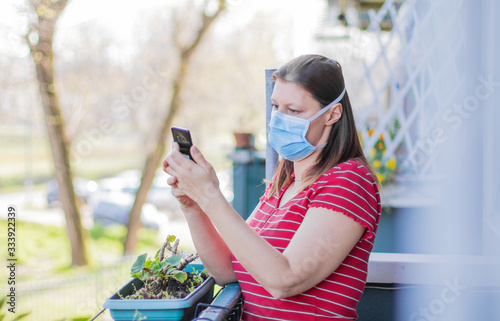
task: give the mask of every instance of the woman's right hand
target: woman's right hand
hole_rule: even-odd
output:
[[[167,184],[171,186],[171,191],[175,198],[176,197],[180,204],[182,208],[199,208],[198,204],[182,192],[180,188],[178,188],[177,183],[177,178],[174,176],[170,176],[167,180]]]
[[[174,197],[176,197],[179,202],[181,206],[181,208],[188,209],[200,209],[200,208],[196,202],[194,201],[184,193],[182,191],[179,187],[178,189],[177,181],[177,177],[173,176],[169,176],[167,180],[167,184],[172,187],[171,188],[171,192]],[[162,162],[164,172],[168,172],[166,170],[168,166],[168,163],[166,157]],[[174,144],[173,144],[172,148],[178,148],[178,145]]]

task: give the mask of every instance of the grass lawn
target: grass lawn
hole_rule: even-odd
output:
[[[26,312],[31,314],[22,320],[38,321],[71,320],[77,317],[92,317],[99,312],[105,299],[130,279],[130,269],[137,256],[147,252],[152,257],[161,246],[156,236],[156,232],[143,228],[139,231],[138,237],[139,241],[136,247],[136,255],[126,258],[122,257],[123,242],[127,229],[123,226],[114,226],[107,228],[95,227],[87,232],[87,248],[90,264],[84,267],[71,267],[71,254],[66,228],[16,221],[16,232],[17,245],[16,254],[16,314]],[[0,271],[0,279],[8,280],[9,270],[3,267]],[[7,233],[0,233],[0,244],[7,244]],[[1,285],[2,296],[8,294],[7,281]],[[1,231],[7,231],[7,224],[6,220],[0,220],[0,227]],[[99,316],[98,321],[109,320],[109,316]],[[4,263],[7,258],[7,251],[3,251]],[[7,306],[3,306],[0,316],[7,310]],[[10,312],[4,320],[9,321]],[[194,252],[190,249],[183,249],[188,252]]]
[[[92,317],[99,312],[105,299],[130,279],[130,267],[138,255],[145,253],[153,256],[161,245],[157,237],[156,231],[141,229],[138,236],[139,241],[132,257],[122,258],[123,244],[126,233],[125,226],[115,226],[107,228],[96,227],[86,232],[86,242],[89,265],[84,267],[71,267],[71,250],[66,228],[16,221],[16,292],[17,307],[16,316],[24,312],[30,312],[29,317],[21,319],[28,321],[40,321],[71,320],[77,317]],[[31,180],[37,188],[45,188],[45,183],[55,176],[52,155],[44,128],[28,138],[25,134],[6,130],[0,130],[3,157],[0,161],[0,192],[15,191]],[[73,175],[96,180],[103,177],[107,177],[127,169],[142,169],[146,152],[142,142],[118,134],[108,135],[101,143],[94,146],[86,153],[81,153],[72,159]],[[212,140],[204,148],[205,155],[216,168],[227,168],[230,162],[227,157],[228,150],[215,149]],[[7,222],[0,219],[0,244],[5,244],[2,256],[7,263]],[[7,295],[9,270],[3,267],[0,271],[0,278],[5,281],[0,283],[0,297]],[[82,145],[77,141],[72,146],[72,151],[77,153]],[[0,311],[0,320],[7,309],[5,305]],[[13,319],[8,312],[3,321],[9,321]],[[194,253],[193,248],[182,248],[187,253]],[[104,315],[99,317],[98,321],[111,320]]]

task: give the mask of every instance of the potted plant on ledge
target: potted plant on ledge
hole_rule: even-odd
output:
[[[199,256],[197,254],[189,255],[184,253],[178,249],[179,241],[175,236],[169,235],[161,248],[153,258],[147,258],[147,254],[140,255],[132,266],[131,273],[133,279],[105,301],[104,308],[110,309],[111,315],[115,321],[136,320],[191,320],[194,316],[196,306],[200,303],[208,303],[212,301],[215,281],[206,272],[201,264],[189,264]],[[164,256],[167,249],[172,254],[168,257]]]

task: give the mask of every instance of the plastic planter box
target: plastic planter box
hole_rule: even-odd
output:
[[[198,287],[194,291],[184,298],[180,299],[156,299],[134,300],[127,300],[121,299],[119,294],[126,296],[143,287],[143,282],[138,278],[133,279],[124,286],[105,301],[103,307],[109,309],[112,317],[115,321],[162,320],[193,320],[197,303],[211,303],[213,296],[215,281],[210,276]],[[204,266],[200,264],[189,264],[184,271],[202,271]]]

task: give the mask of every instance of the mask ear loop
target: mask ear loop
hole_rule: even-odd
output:
[[[333,106],[339,102],[344,96],[346,89],[344,88],[341,94],[332,102],[323,108],[314,115],[307,119],[307,125],[303,133],[303,136],[305,140],[305,138],[307,133],[311,122],[325,113]],[[325,144],[321,144],[322,146],[318,145],[317,147],[323,147],[327,145]],[[310,146],[315,146],[313,145],[312,145]]]
[[[310,122],[311,122],[325,113],[333,106],[339,102],[343,97],[345,93],[345,87],[344,89],[340,95],[332,102],[323,108],[319,112],[307,120]]]

